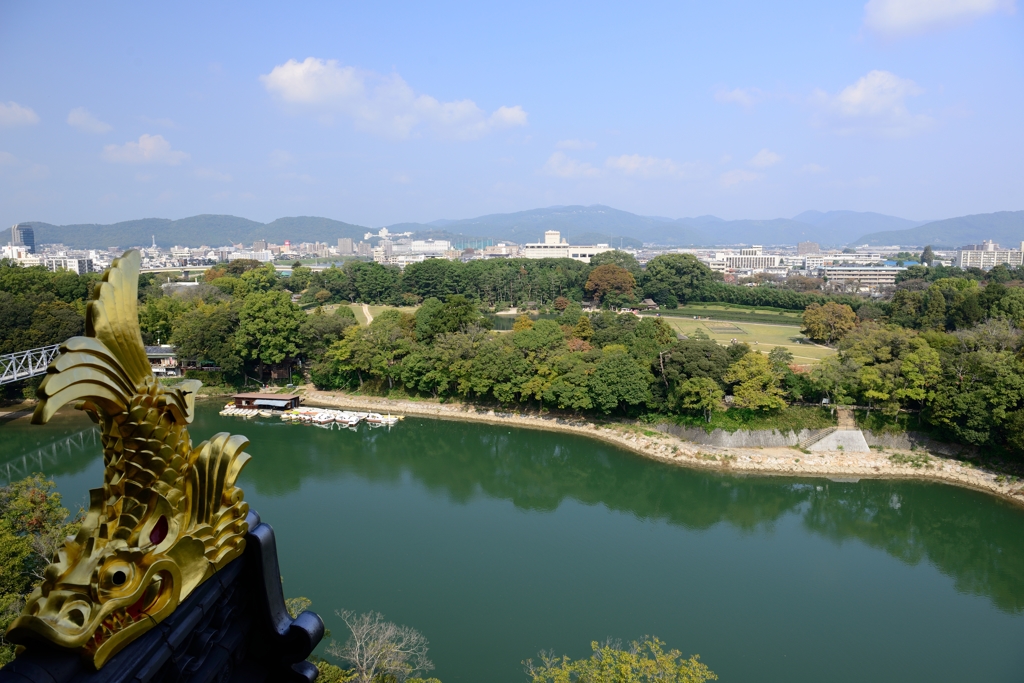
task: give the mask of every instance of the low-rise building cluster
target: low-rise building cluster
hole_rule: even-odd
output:
[[[289,264],[299,260],[323,260],[327,265],[357,258],[402,267],[434,258],[467,261],[477,259],[510,258],[568,258],[587,263],[596,255],[616,248],[606,243],[588,245],[572,244],[556,230],[545,231],[543,241],[520,244],[483,238],[419,238],[410,232],[392,233],[385,227],[375,233],[366,232],[361,241],[351,237],[339,237],[335,245],[323,242],[293,242],[286,240],[280,245],[261,238],[248,245],[240,245],[158,248],[154,234],[150,246],[140,247],[143,270],[165,270],[209,266],[241,259]],[[678,248],[647,245],[640,249],[624,248],[642,264],[663,253],[690,253],[714,271],[722,273],[726,281],[755,284],[792,277],[819,278],[829,286],[849,291],[876,292],[895,285],[897,274],[919,258],[899,245],[859,249],[823,250],[817,242],[804,241],[794,246],[739,245],[731,248]],[[58,244],[37,244],[32,226],[20,223],[11,228],[10,237],[0,256],[26,266],[43,266],[52,271],[63,270],[80,273],[103,271],[122,251],[121,247],[81,250]],[[1024,267],[1024,241],[1016,248],[1003,248],[989,240],[947,252],[935,251],[933,264],[988,270],[999,265]]]

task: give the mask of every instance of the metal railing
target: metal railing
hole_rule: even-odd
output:
[[[58,354],[60,345],[53,344],[48,346],[0,356],[0,385],[11,383],[39,375],[44,374],[49,364]]]

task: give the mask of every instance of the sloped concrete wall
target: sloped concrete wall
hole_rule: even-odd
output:
[[[813,431],[805,429],[795,432],[791,431],[783,432],[776,430],[739,430],[732,433],[717,429],[710,433],[698,428],[688,427],[664,423],[656,426],[658,430],[685,440],[710,446],[744,448],[762,448],[796,446],[803,439],[810,435]]]
[[[864,437],[868,445],[886,448],[909,450],[914,447],[945,455],[956,455],[973,453],[975,449],[971,447],[954,444],[950,444],[937,441],[919,432],[885,433],[875,433],[869,430],[863,430]]]
[[[836,451],[841,450],[848,453],[862,453],[870,451],[869,447],[861,430],[854,429],[852,430],[838,430],[826,436],[819,441],[809,446],[807,449],[813,452],[822,451]]]

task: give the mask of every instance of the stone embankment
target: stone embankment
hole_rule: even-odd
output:
[[[472,405],[400,400],[322,391],[307,385],[304,392],[306,404],[437,418],[475,421],[573,433],[610,442],[652,459],[683,466],[740,473],[849,479],[870,478],[914,478],[940,481],[987,492],[1024,506],[1024,486],[1021,482],[974,466],[967,462],[939,454],[936,449],[900,448],[904,440],[896,438],[897,448],[875,443],[868,452],[849,452],[845,450],[815,451],[798,449],[798,434],[769,436],[763,442],[792,439],[794,445],[738,446],[718,446],[686,440],[689,430],[677,435],[635,424],[610,422],[599,425],[583,419],[498,411]],[[868,443],[879,440],[868,434]],[[743,437],[749,443],[757,440],[750,437]]]

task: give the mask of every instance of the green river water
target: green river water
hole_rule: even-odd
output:
[[[254,442],[241,484],[251,505],[276,531],[286,595],[309,597],[337,639],[347,634],[334,609],[375,610],[426,635],[437,675],[444,683],[525,682],[521,661],[544,649],[584,657],[592,640],[633,639],[651,633],[687,653],[698,653],[725,683],[1024,681],[1024,511],[981,493],[926,482],[733,476],[688,470],[650,462],[605,443],[565,434],[469,423],[408,418],[393,429],[326,430],[268,420],[245,421],[218,416],[219,402],[201,404],[191,431],[195,444],[221,430],[244,434]],[[0,478],[38,470],[54,477],[69,509],[79,505],[102,478],[99,446],[87,418],[71,411],[38,428],[21,419],[0,426]]]

